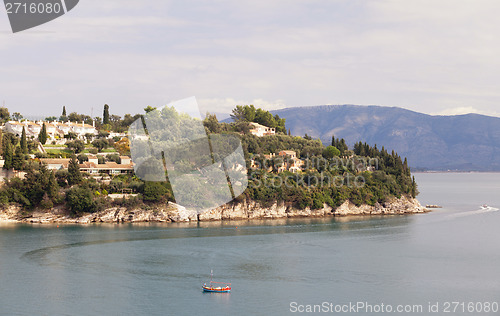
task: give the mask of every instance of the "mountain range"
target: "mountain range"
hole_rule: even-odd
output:
[[[445,170],[468,171],[500,171],[500,118],[474,114],[450,116],[437,116],[420,113],[396,107],[344,105],[327,105],[323,106],[294,107],[271,111],[286,119],[286,127],[290,130],[292,135],[308,135],[315,138],[320,138],[325,145],[330,145],[332,135],[345,139],[350,148],[358,141],[366,142],[372,146],[376,144],[380,150],[383,145],[389,152],[395,150],[400,155],[408,158],[409,165],[415,170],[432,170],[441,171]]]

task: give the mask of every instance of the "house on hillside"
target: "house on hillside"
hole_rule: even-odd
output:
[[[252,128],[250,131],[251,134],[256,136],[259,137],[274,135],[275,135],[275,129],[256,123],[252,122],[249,124],[253,127]]]
[[[41,157],[40,162],[45,164],[49,170],[63,170],[68,169],[69,164],[70,160],[69,158],[42,158]]]
[[[254,158],[250,159],[250,169],[258,169],[267,167],[267,172],[272,172],[273,168],[272,166],[274,165],[278,173],[285,171],[289,171],[295,173],[302,171],[305,162],[298,158],[296,152],[288,150],[283,150],[278,153],[278,155],[271,153],[268,155],[264,155],[264,165],[266,166],[261,166],[261,163]],[[281,158],[276,166],[276,162],[270,163],[269,161],[276,158]]]
[[[305,162],[298,158],[297,159],[297,155],[295,151],[287,150],[283,150],[278,153],[279,157],[283,157],[284,162],[282,168],[285,170],[289,171],[293,173],[296,173],[302,170],[304,163]]]
[[[92,175],[105,174],[114,175],[132,173],[134,169],[134,165],[130,157],[126,156],[120,156],[120,163],[112,162],[107,162],[103,164],[98,164],[98,157],[94,155],[87,155],[88,160],[79,165],[80,171],[88,173]],[[40,161],[45,164],[49,170],[67,170],[71,159],[69,158],[60,158],[56,159],[52,158],[41,158]]]

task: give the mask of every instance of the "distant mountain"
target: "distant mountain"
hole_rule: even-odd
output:
[[[286,119],[286,127],[291,130],[292,135],[302,135],[307,134],[313,137],[320,138],[324,144],[330,144],[332,136],[345,138],[351,149],[354,143],[359,141],[366,142],[371,145],[377,144],[378,148],[384,147],[390,151],[394,149],[402,156],[407,157],[410,165],[414,168],[436,170],[483,171],[500,171],[500,118],[474,114],[451,116],[434,116],[394,107],[343,105],[297,107],[271,111]]]

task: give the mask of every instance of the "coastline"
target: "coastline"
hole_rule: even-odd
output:
[[[401,198],[393,198],[382,204],[377,203],[373,206],[367,205],[356,206],[348,200],[338,207],[333,208],[325,204],[321,209],[312,210],[308,207],[304,209],[298,209],[276,202],[268,207],[254,201],[245,201],[238,203],[230,203],[199,213],[194,210],[190,210],[174,203],[147,209],[129,209],[122,207],[113,207],[98,212],[85,214],[78,217],[70,217],[65,209],[57,207],[47,211],[35,210],[31,212],[24,211],[18,206],[12,205],[5,209],[0,210],[0,223],[23,223],[44,224],[61,223],[80,224],[103,223],[136,223],[153,222],[164,223],[218,221],[264,219],[273,219],[309,217],[391,215],[400,215],[426,213],[431,211],[421,205],[417,199],[402,196]]]

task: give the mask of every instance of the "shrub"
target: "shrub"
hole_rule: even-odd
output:
[[[66,199],[67,205],[71,213],[71,214],[75,215],[79,213],[86,212],[95,212],[95,205],[93,197],[93,194],[91,189],[87,187],[75,186],[69,190],[66,194]]]
[[[149,181],[145,183],[143,197],[144,201],[157,202],[163,201],[166,195],[167,191],[167,189],[161,183],[157,182],[151,182]]]

